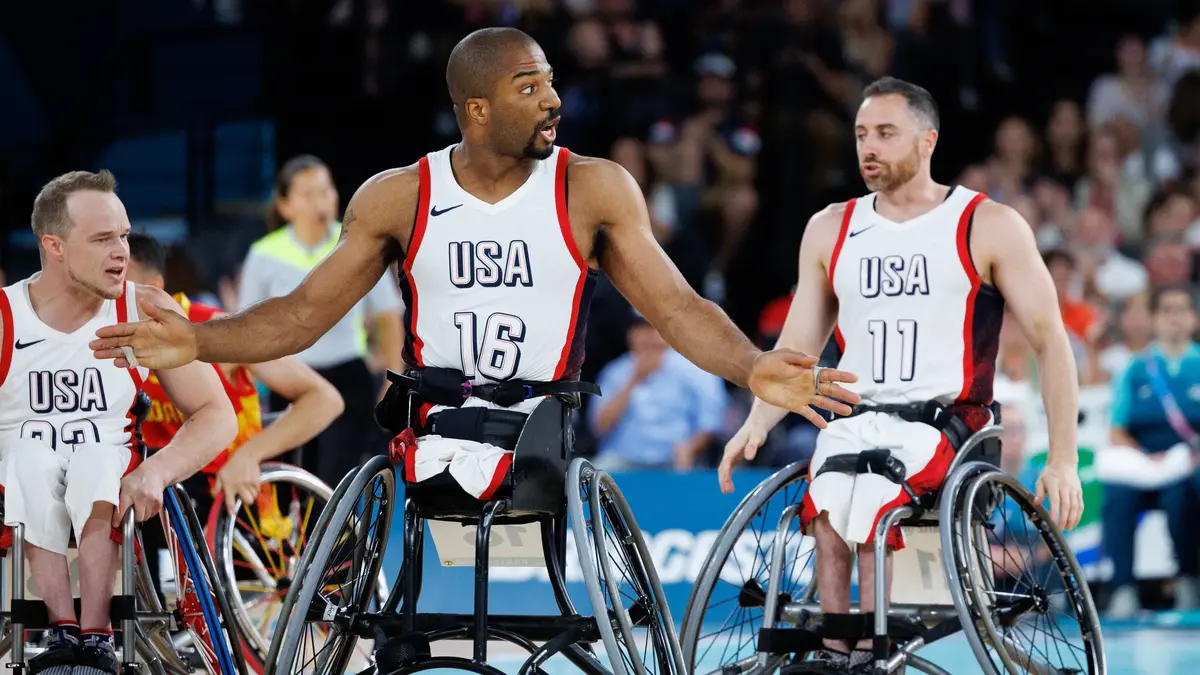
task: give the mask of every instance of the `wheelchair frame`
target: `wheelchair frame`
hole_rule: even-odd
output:
[[[965,547],[964,532],[954,525],[962,519],[955,511],[965,503],[960,500],[965,489],[968,501],[982,497],[983,479],[996,479],[1011,488],[1018,488],[1044,521],[1050,520],[1026,489],[991,463],[972,460],[972,456],[988,439],[998,439],[1004,429],[998,425],[991,425],[973,434],[956,454],[948,470],[946,482],[937,493],[933,509],[911,504],[891,509],[880,517],[873,537],[876,609],[871,624],[874,660],[868,670],[854,670],[879,675],[896,672],[907,665],[930,675],[951,675],[947,671],[915,653],[924,646],[962,630],[966,634],[976,656],[983,660],[985,637],[963,624],[978,611],[969,591],[961,582],[964,573],[955,556],[955,549]],[[887,570],[888,563],[887,534],[893,526],[938,526],[944,570],[954,605],[929,604],[894,605],[889,602]],[[784,508],[773,536],[759,645],[754,657],[722,665],[722,672],[763,673],[776,669],[787,659],[782,652],[763,650],[763,636],[784,632],[815,635],[810,628],[775,628],[782,618],[800,625],[820,616],[815,571],[800,599],[781,602],[781,586],[785,568],[786,540],[794,520],[800,517],[801,504],[792,504]],[[1085,581],[1076,590],[1081,625],[1087,613],[1090,625],[1082,638],[1092,644],[1095,660],[1092,672],[1101,675],[1107,672],[1098,617]],[[700,586],[698,582],[684,618],[684,646],[691,666],[705,608],[698,605]],[[721,535],[740,537],[742,532],[725,532],[753,502],[756,493],[782,474],[798,473],[804,468],[799,462],[774,474],[748,495],[731,516]],[[1026,651],[1017,657],[1022,666],[1036,673],[1052,673],[1058,670]],[[897,640],[896,650],[889,654],[895,620],[926,625],[923,631],[907,630],[908,637]],[[1063,544],[1061,552],[1075,579],[1084,579],[1073,556]],[[974,562],[968,565],[974,582],[987,586]],[[718,545],[705,562],[706,571],[717,561],[723,567],[727,559],[714,560]],[[1018,646],[1006,641],[1003,647],[991,645],[998,650],[1024,651]],[[967,524],[978,533],[985,527],[980,521]],[[795,480],[776,485],[767,499]],[[1003,667],[1014,673],[1010,654]],[[719,566],[713,574],[714,586],[722,570]],[[926,517],[928,512],[937,512],[937,520]],[[1014,612],[1017,617],[1027,609]]]
[[[225,675],[247,675],[236,624],[223,625],[220,617],[232,615],[226,591],[218,577],[192,505],[182,487],[174,484],[165,491],[161,519],[176,575],[178,607],[170,612],[161,605],[142,552],[140,533],[130,510],[122,524],[120,593],[113,597],[111,611],[114,626],[120,625],[122,672],[139,672],[143,666],[156,675],[188,675],[194,670],[178,649],[189,640],[172,639],[167,632],[172,623],[188,632],[207,670]],[[24,525],[13,526],[13,543],[7,554],[12,556],[12,597],[9,609],[0,613],[7,625],[5,638],[10,641],[12,661],[8,668],[18,675],[26,670],[24,630],[47,628],[46,607],[41,600],[25,600],[25,586]],[[135,654],[141,656],[144,663],[135,661]]]
[[[529,414],[514,450],[512,467],[505,478],[506,495],[486,501],[458,498],[443,502],[436,493],[449,489],[407,483],[404,513],[404,562],[386,601],[376,613],[361,607],[332,607],[297,606],[301,592],[313,599],[323,571],[313,560],[331,547],[325,541],[341,537],[341,523],[328,513],[362,494],[371,480],[383,475],[383,485],[392,486],[378,507],[390,512],[394,497],[395,457],[377,456],[342,481],[322,516],[320,543],[307,547],[302,565],[310,570],[309,576],[289,589],[284,610],[287,621],[274,633],[267,668],[294,668],[296,634],[312,615],[345,619],[345,631],[357,638],[375,639],[375,673],[397,675],[444,667],[491,675],[503,673],[487,663],[489,638],[507,641],[531,653],[518,672],[544,674],[540,667],[549,657],[560,653],[586,673],[625,675],[624,663],[617,658],[610,671],[596,657],[590,645],[603,640],[612,658],[614,646],[613,627],[627,631],[633,623],[626,609],[604,610],[609,619],[603,627],[595,617],[578,615],[567,591],[564,574],[568,513],[583,513],[581,486],[590,485],[596,495],[588,504],[598,510],[602,491],[625,524],[627,537],[633,540],[647,592],[658,597],[649,612],[666,622],[659,636],[669,654],[657,654],[660,672],[685,674],[680,647],[653,565],[626,503],[611,478],[580,458],[570,458],[572,439],[567,407],[561,399],[549,396]],[[561,615],[490,615],[488,600],[490,536],[493,525],[535,523],[540,525],[542,547],[552,591]],[[473,615],[418,613],[425,520],[447,520],[476,525]],[[437,640],[471,640],[473,657],[431,656],[427,646]],[[593,604],[617,593],[611,586],[605,594],[599,587],[600,581],[589,577],[584,575]],[[586,527],[572,519],[580,560],[588,551]],[[332,670],[340,671],[347,657],[334,652]],[[646,670],[634,661],[637,675]],[[341,522],[350,522],[348,512]]]

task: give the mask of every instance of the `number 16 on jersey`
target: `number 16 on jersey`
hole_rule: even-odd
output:
[[[501,381],[511,379],[518,369],[521,356],[520,347],[525,335],[525,324],[518,316],[502,313],[492,313],[484,323],[482,343],[477,338],[478,316],[473,312],[459,312],[454,314],[454,321],[459,333],[462,370],[467,379],[480,375],[492,380]]]

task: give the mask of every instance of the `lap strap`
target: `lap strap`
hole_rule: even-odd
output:
[[[924,423],[942,432],[948,439],[953,449],[957,452],[972,434],[966,424],[945,405],[935,400],[894,404],[874,404],[862,403],[852,406],[850,417],[869,412],[875,412],[892,415],[909,422]]]
[[[425,427],[430,433],[444,437],[486,443],[509,450],[514,449],[528,418],[526,414],[514,411],[492,409],[481,407],[447,409],[429,416]]]
[[[493,384],[473,385],[468,382],[467,389],[468,395],[504,406],[510,406],[528,399],[557,394],[581,394],[600,395],[601,389],[594,383],[570,380],[561,380],[552,382],[509,381]]]

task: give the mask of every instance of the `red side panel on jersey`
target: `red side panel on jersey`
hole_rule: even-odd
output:
[[[1003,317],[1004,302],[998,291],[990,285],[985,285],[975,266],[970,251],[969,242],[973,216],[979,203],[986,199],[986,195],[978,194],[967,205],[960,218],[957,231],[957,248],[960,262],[972,286],[966,301],[963,330],[963,387],[955,403],[970,403],[980,415],[978,419],[963,419],[972,430],[986,423],[986,412],[978,407],[991,403],[995,364],[998,348],[1000,327]]]
[[[0,328],[3,332],[2,341],[0,341],[0,385],[4,384],[11,367],[15,338],[15,329],[11,306],[6,292],[0,290]]]
[[[570,225],[567,201],[567,168],[570,152],[565,148],[559,148],[556,168],[555,185],[555,200],[558,222],[564,242],[579,270],[579,274],[573,295],[571,319],[566,334],[560,358],[553,375],[554,380],[577,375],[582,364],[588,310],[590,306],[592,289],[594,280],[585,261],[580,253]]]
[[[855,207],[857,199],[855,198],[847,202],[836,242],[831,255],[829,271],[829,281],[836,298],[836,289],[834,285],[834,277],[837,263],[845,240]],[[839,350],[844,351],[845,342],[839,326],[835,325],[835,337]]]
[[[418,290],[412,275],[412,265],[418,252],[428,224],[431,189],[431,174],[427,157],[423,157],[418,161],[419,175],[419,197],[413,232],[403,265],[407,289],[404,299],[406,306],[406,342],[405,346],[406,360],[419,367],[424,366],[422,358],[423,340],[416,330],[419,310]]]

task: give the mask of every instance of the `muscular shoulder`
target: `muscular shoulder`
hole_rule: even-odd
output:
[[[420,192],[420,180],[419,163],[408,166],[386,170],[367,179],[354,194],[347,207],[343,220],[342,239],[353,230],[376,240],[384,239],[396,242],[407,242],[413,230]]]
[[[809,248],[816,247],[822,258],[828,257],[837,241],[848,206],[848,202],[832,203],[811,217],[805,227],[802,247]]]
[[[568,167],[567,178],[571,200],[582,199],[591,207],[598,209],[600,213],[608,213],[610,209],[634,206],[641,195],[640,187],[626,169],[619,164],[607,159],[572,154],[568,158]]]

